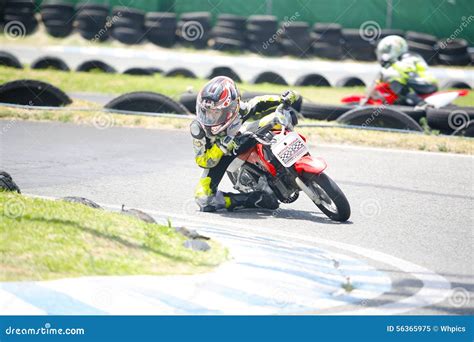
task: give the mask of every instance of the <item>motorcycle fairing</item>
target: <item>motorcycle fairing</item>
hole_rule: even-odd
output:
[[[319,157],[314,157],[310,155],[307,155],[302,158],[294,164],[294,166],[295,170],[299,173],[305,172],[319,175],[320,174],[327,168],[327,164],[324,159],[323,159]]]

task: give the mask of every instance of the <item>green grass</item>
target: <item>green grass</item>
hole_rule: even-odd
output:
[[[184,92],[190,89],[197,91],[208,81],[204,79],[187,79],[178,77],[170,78],[159,75],[149,76],[138,76],[118,74],[66,72],[51,70],[33,70],[28,68],[21,70],[10,68],[0,67],[0,84],[19,79],[35,79],[50,83],[67,92],[92,92],[114,94],[121,94],[134,91],[149,91],[161,93],[176,99]],[[347,95],[366,92],[363,87],[344,88],[326,87],[298,87],[263,84],[258,85],[243,83],[238,86],[242,91],[255,91],[278,94],[289,88],[295,89],[306,98],[318,103],[340,104],[340,99]],[[461,106],[474,106],[474,91],[467,96],[457,99],[455,103]]]
[[[31,198],[12,193],[0,192],[0,281],[42,280],[69,277],[100,275],[131,275],[146,274],[153,275],[190,274],[208,271],[227,259],[227,250],[215,242],[210,242],[212,249],[206,252],[196,252],[183,247],[185,237],[175,232],[173,228],[154,224],[148,224],[132,217],[90,208],[80,204]]]

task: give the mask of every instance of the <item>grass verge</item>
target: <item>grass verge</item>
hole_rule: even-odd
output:
[[[25,197],[15,193],[0,192],[0,281],[44,280],[71,277],[101,275],[130,275],[147,274],[151,275],[194,274],[208,271],[227,259],[227,250],[214,241],[210,242],[212,249],[206,252],[196,252],[183,247],[184,237],[172,228],[155,224],[148,224],[132,217],[90,208],[85,205]]]
[[[139,76],[116,74],[69,72],[50,70],[14,69],[0,66],[0,84],[19,79],[34,79],[50,83],[66,92],[90,92],[114,94],[121,94],[134,91],[149,91],[161,93],[178,100],[180,94],[189,90],[197,91],[208,81],[204,79],[187,79],[178,77],[170,78],[157,74],[153,76]],[[307,99],[319,103],[340,104],[340,99],[345,96],[365,92],[365,88],[361,87],[346,88],[324,87],[298,87],[267,84],[253,84],[243,83],[238,86],[243,91],[254,91],[279,94],[289,88],[295,89]],[[458,98],[454,103],[460,106],[474,106],[474,91],[467,96]]]
[[[446,152],[462,154],[474,154],[474,139],[438,135],[422,134],[410,134],[329,127],[315,127],[307,128],[299,127],[298,131],[305,135],[312,144],[325,143],[332,143],[354,145],[363,145],[373,147],[393,148],[437,152]],[[92,125],[102,129],[114,126],[133,127],[139,127],[151,129],[188,129],[190,120],[181,119],[152,117],[137,115],[124,115],[94,111],[87,112],[70,110],[66,111],[58,110],[33,110],[2,107],[0,111],[0,119],[8,121],[4,126],[4,131],[15,124],[16,120],[55,121],[67,123]],[[305,119],[300,123],[315,123],[326,124],[328,123]],[[84,107],[83,100],[78,106]]]

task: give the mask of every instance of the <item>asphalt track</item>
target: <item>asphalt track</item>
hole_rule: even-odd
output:
[[[57,123],[38,123],[0,120],[0,166],[15,176],[24,193],[56,197],[69,195],[84,196],[99,202],[119,206],[123,203],[130,207],[146,209],[157,217],[171,217],[177,222],[184,222],[225,241],[232,234],[235,240],[263,238],[299,251],[321,251],[356,261],[379,272],[380,278],[388,277],[391,285],[374,298],[361,301],[347,301],[337,306],[319,307],[315,304],[303,311],[312,313],[437,314],[474,314],[473,209],[474,159],[467,156],[325,145],[312,147],[313,153],[323,156],[329,164],[328,172],[344,190],[354,210],[349,224],[331,223],[308,199],[303,198],[274,212],[259,211],[207,214],[198,213],[192,200],[193,188],[201,172],[194,164],[190,137],[184,131],[156,130],[111,127],[106,129]],[[230,190],[228,182],[223,182],[223,188]]]

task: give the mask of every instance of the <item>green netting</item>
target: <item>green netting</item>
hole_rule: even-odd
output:
[[[306,21],[312,24],[316,22],[327,22],[338,23],[347,28],[359,27],[363,22],[371,20],[376,21],[381,27],[385,26],[386,8],[386,0],[355,0],[351,1],[345,0],[332,0],[328,1],[306,0],[285,1],[283,0],[272,0],[272,13],[277,16],[280,20],[285,20],[285,18],[293,18],[296,16],[299,20]]]
[[[453,35],[459,38],[463,38],[469,41],[472,47],[474,44],[474,0],[458,0],[454,1],[438,0],[401,0],[399,1],[394,1],[393,16],[393,26],[398,28],[429,33],[441,38],[445,38]]]

